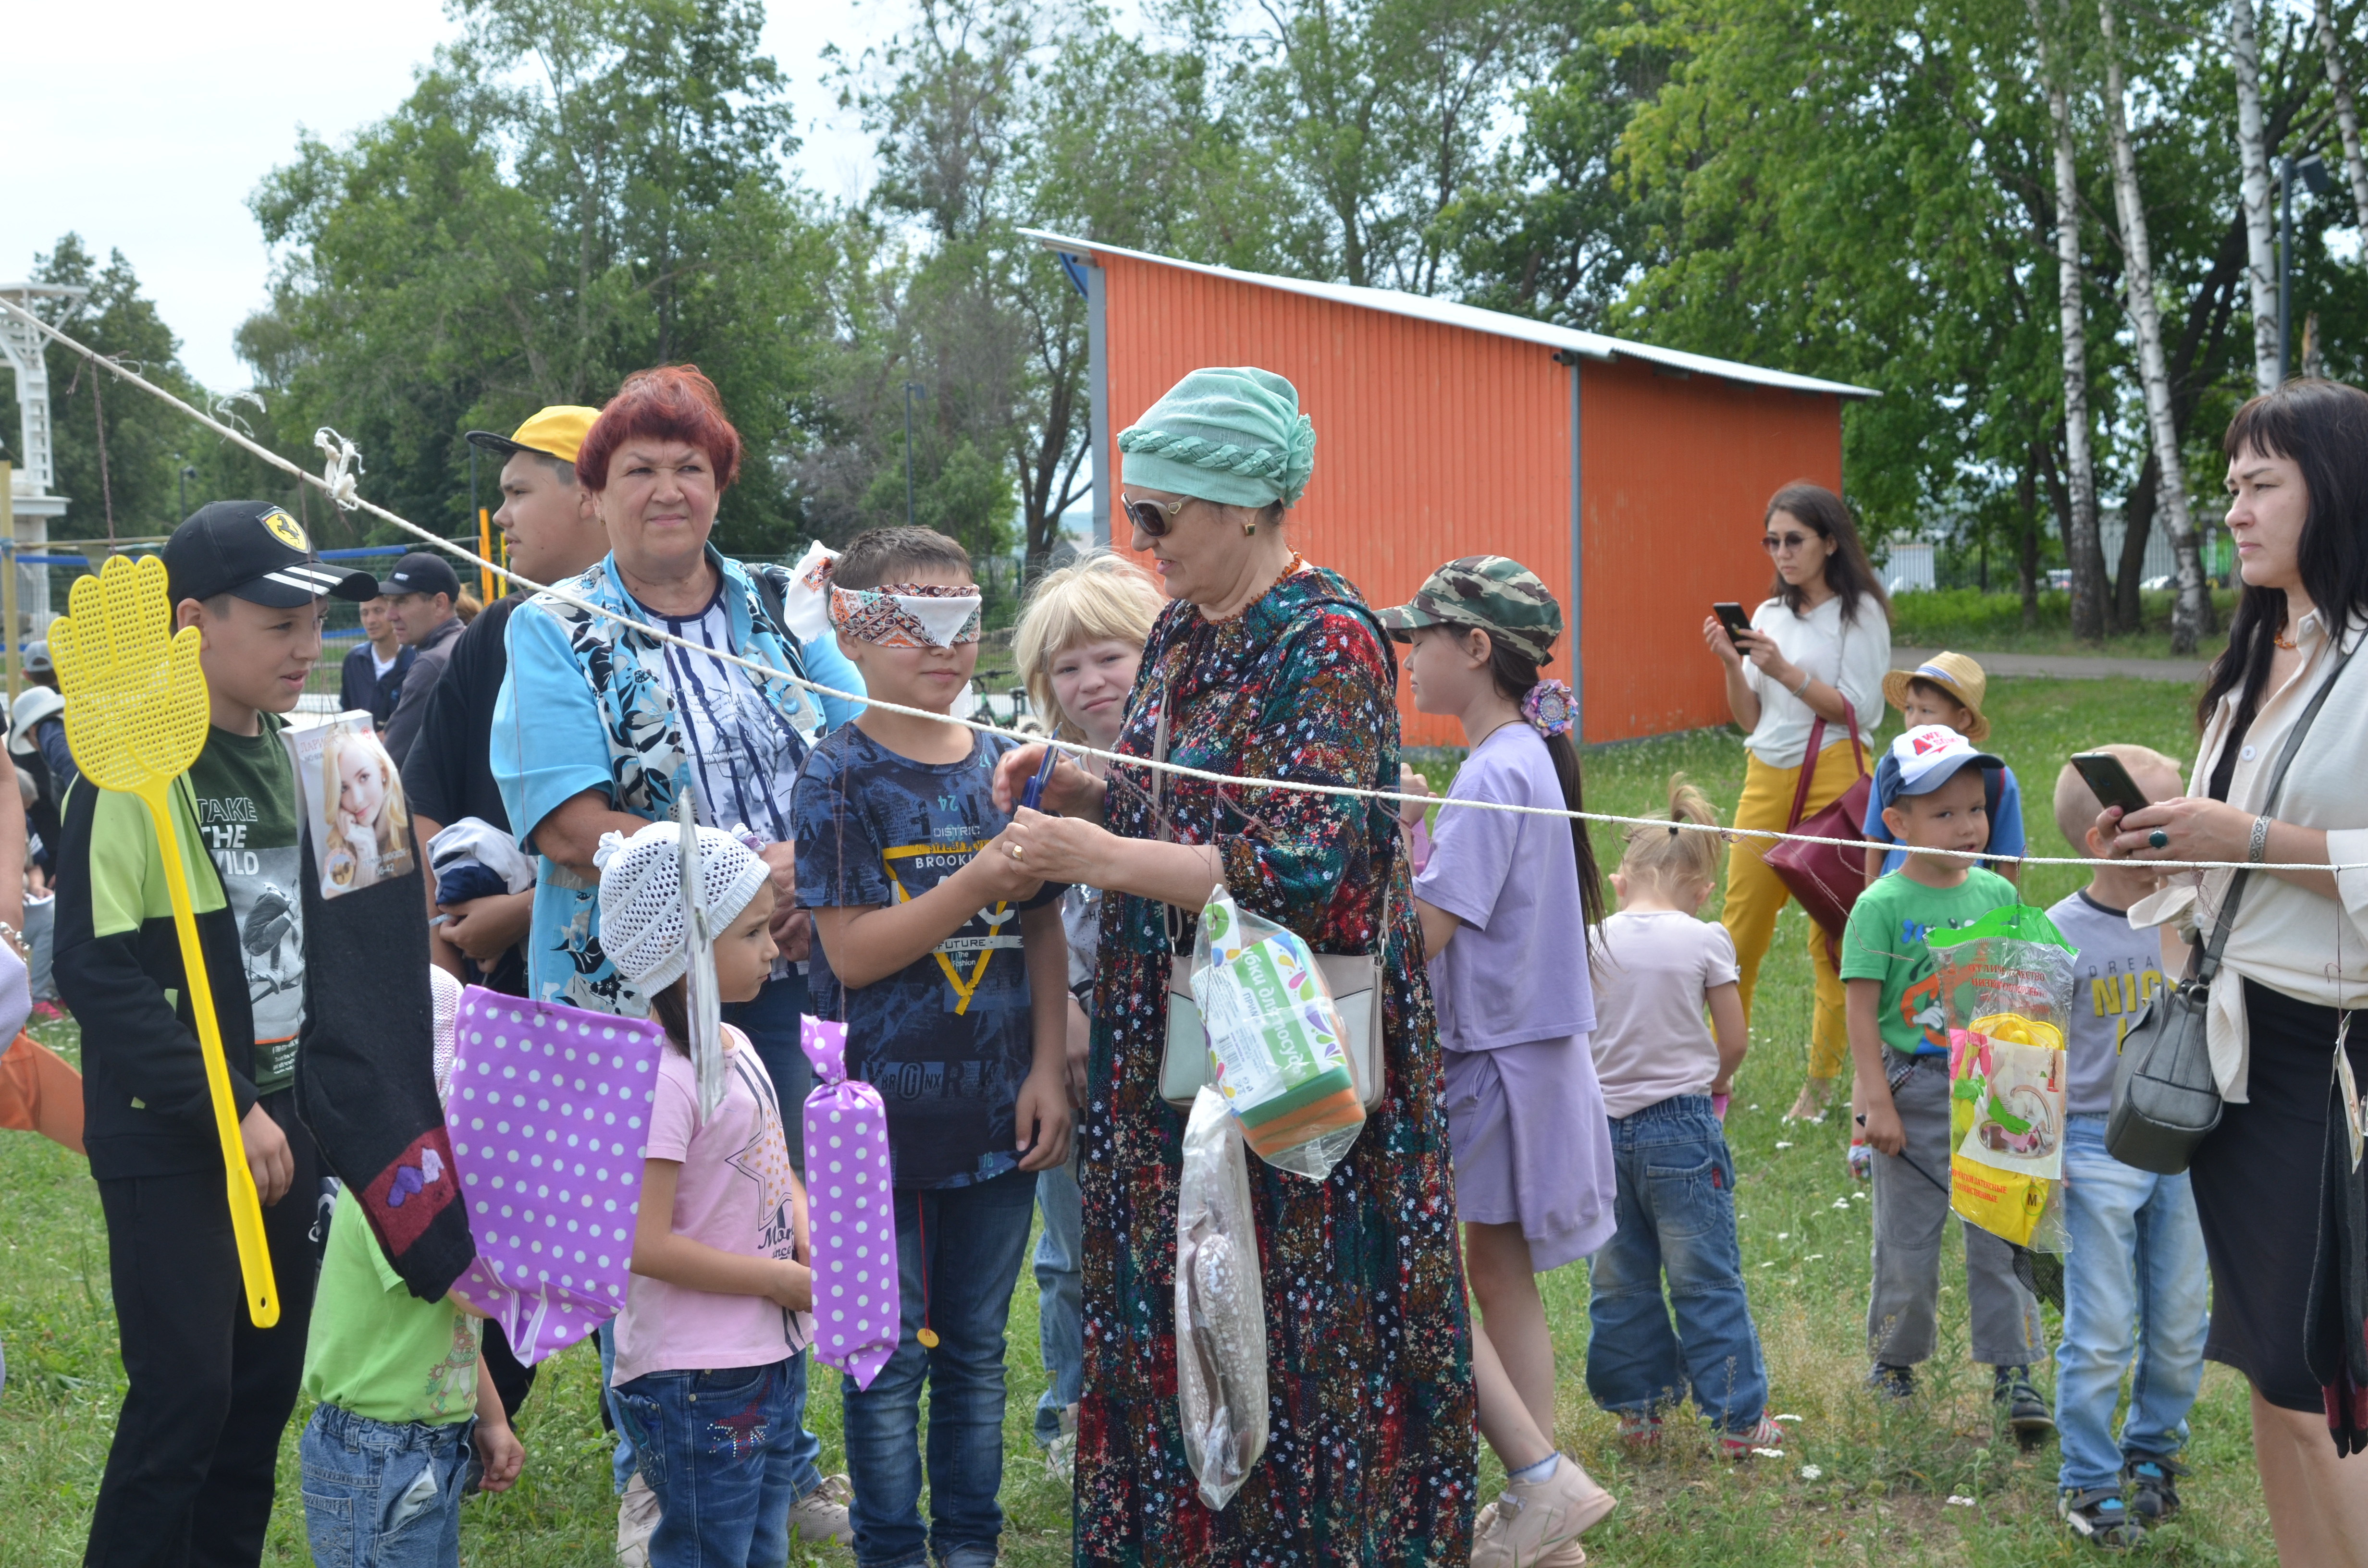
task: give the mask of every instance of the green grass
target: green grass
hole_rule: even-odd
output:
[[[1774,1411],[1802,1416],[1783,1458],[1734,1467],[1682,1436],[1653,1461],[1631,1460],[1584,1392],[1587,1270],[1570,1267],[1542,1280],[1562,1367],[1560,1439],[1622,1497],[1622,1508],[1588,1540],[1600,1564],[1980,1563],[1985,1568],[2089,1562],[2054,1519],[2055,1447],[2026,1457],[1990,1425],[1986,1372],[1967,1361],[1962,1270],[1943,1269],[1943,1353],[1929,1365],[1925,1389],[1906,1411],[1878,1410],[1859,1389],[1868,1268],[1868,1208],[1844,1170],[1841,1118],[1808,1127],[1779,1120],[1801,1077],[1810,994],[1800,915],[1788,911],[1764,973],[1751,1056],[1740,1073],[1731,1121],[1746,1274],[1770,1369]],[[104,1228],[85,1166],[41,1140],[0,1135],[0,1326],[11,1373],[0,1403],[0,1568],[77,1562],[122,1383],[108,1300]],[[605,1563],[614,1519],[590,1353],[572,1350],[549,1363],[518,1424],[529,1460],[516,1492],[467,1506],[463,1558],[502,1568]],[[2068,853],[2045,813],[2056,768],[2066,753],[2108,741],[2134,741],[2187,757],[2193,733],[2180,689],[2153,684],[2003,680],[1994,688],[1994,742],[2024,779],[2032,854]],[[2215,1365],[2194,1413],[2187,1513],[2138,1554],[2157,1563],[2234,1565],[2273,1562],[2252,1466],[2244,1384]],[[1040,1568],[1068,1561],[1068,1497],[1048,1481],[1028,1437],[1033,1403],[1043,1384],[1035,1345],[1035,1290],[1025,1274],[1012,1301],[1005,1485],[1007,1562]],[[1646,813],[1663,802],[1669,772],[1684,768],[1727,810],[1740,790],[1744,755],[1732,733],[1709,732],[1595,751],[1586,760],[1590,807]],[[294,1455],[301,1408],[286,1439],[269,1562],[305,1562]],[[837,1376],[817,1372],[810,1414],[831,1469],[842,1468]],[[2032,868],[2026,887],[2043,903],[2079,885],[2071,869]],[[1597,829],[1603,863],[1617,861],[1617,835]],[[1502,1483],[1494,1460],[1484,1460],[1485,1496]],[[51,1031],[71,1057],[72,1029]]]
[[[2037,625],[2023,625],[2019,594],[2009,591],[1984,593],[1967,588],[1901,594],[1895,600],[1894,645],[1902,647],[1949,648],[1966,652],[2171,658],[2169,622],[2172,594],[2166,592],[2141,592],[2141,630],[2090,642],[2076,638],[2070,631],[2068,593],[2051,591],[2039,595]],[[2214,592],[2217,631],[2202,639],[2193,657],[2209,659],[2226,644],[2226,631],[2236,596],[2226,590]]]

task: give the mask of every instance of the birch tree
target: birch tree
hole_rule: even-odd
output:
[[[2115,201],[2121,227],[2128,307],[2135,331],[2150,439],[2158,472],[2160,513],[2169,526],[2175,554],[2177,589],[2172,619],[2172,647],[2177,653],[2192,653],[2202,633],[2209,630],[2212,616],[2190,504],[2156,299],[2146,220],[2126,116],[2123,77],[2112,0],[2101,0],[2099,16],[2105,47],[2106,81],[2105,102],[2114,175]]]
[[[2355,204],[2355,222],[2368,229],[2368,158],[2363,158],[2358,115],[2353,92],[2345,73],[2329,0],[2316,0],[2316,27],[2340,134],[2349,182]]]
[[[2254,331],[2256,389],[2262,393],[2273,390],[2279,381],[2281,351],[2278,326],[2276,257],[2271,205],[2272,192],[2260,94],[2260,56],[2252,0],[2229,0],[2229,46],[2237,95],[2241,199],[2248,240],[2248,267]]]
[[[2066,463],[2070,514],[2066,541],[2071,574],[2070,619],[2075,636],[2093,640],[2104,635],[2105,585],[2098,523],[2088,400],[2088,381],[2077,158],[2063,62],[2050,48],[2039,0],[2026,0],[2048,97],[2053,126]]]

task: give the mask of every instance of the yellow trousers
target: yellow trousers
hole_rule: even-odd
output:
[[[1748,1019],[1759,968],[1771,943],[1778,916],[1792,894],[1762,856],[1768,840],[1739,839],[1731,844],[1722,922],[1732,937],[1738,958],[1740,998]],[[1849,1058],[1843,989],[1822,927],[1811,921],[1806,941],[1815,981],[1815,1005],[1807,1068],[1811,1076],[1823,1079],[1839,1076]],[[1749,755],[1744,789],[1734,820],[1735,827],[1784,831],[1798,782],[1799,769],[1774,767]],[[1846,739],[1825,747],[1816,762],[1803,815],[1812,814],[1835,801],[1859,776],[1851,747]]]

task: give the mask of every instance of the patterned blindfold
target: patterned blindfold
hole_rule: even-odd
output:
[[[981,598],[975,588],[909,584],[884,585],[877,589],[848,589],[832,583],[829,589],[829,621],[836,630],[856,640],[889,647],[948,647],[977,642],[981,635]]]

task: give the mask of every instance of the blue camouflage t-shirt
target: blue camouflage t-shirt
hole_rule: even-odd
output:
[[[894,1184],[906,1188],[956,1187],[990,1179],[1015,1167],[1015,1101],[1033,1062],[1030,995],[1021,948],[1019,912],[1059,898],[1064,887],[1048,883],[1028,903],[984,909],[932,952],[895,974],[859,989],[842,986],[819,939],[813,949],[809,976],[814,1016],[848,1023],[848,1076],[874,1085],[886,1107]],[[798,902],[809,909],[903,903],[931,890],[1001,832],[1010,819],[992,805],[991,787],[996,762],[1013,744],[999,737],[977,734],[968,759],[932,765],[898,756],[849,723],[828,735],[810,755],[793,794]]]

